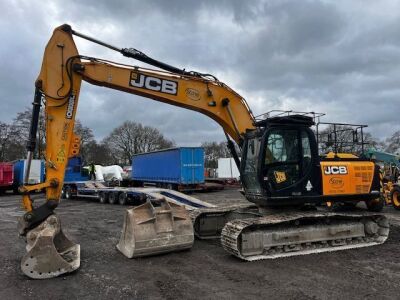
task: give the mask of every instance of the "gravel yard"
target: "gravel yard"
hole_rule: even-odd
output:
[[[69,238],[81,244],[81,266],[79,270],[69,275],[47,280],[32,280],[24,276],[20,270],[19,262],[24,253],[24,241],[17,236],[16,219],[22,212],[19,196],[7,195],[0,197],[0,222],[1,230],[0,257],[0,299],[128,299],[252,299],[256,298],[269,299],[324,299],[329,298],[340,299],[398,299],[400,290],[400,212],[388,207],[384,209],[391,219],[391,232],[388,240],[384,245],[360,249],[253,262],[244,262],[226,253],[220,245],[218,240],[196,240],[192,250],[130,260],[116,250],[115,246],[119,239],[126,207],[117,205],[102,204],[87,200],[63,200],[57,210],[63,223],[64,230]],[[191,196],[219,205],[247,202],[236,189],[227,189],[223,191],[210,193],[196,193]]]

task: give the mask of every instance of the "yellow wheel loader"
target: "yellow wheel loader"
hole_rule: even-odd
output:
[[[400,174],[400,159],[398,155],[376,150],[370,149],[366,152],[366,156],[369,157],[378,164],[381,168],[381,179],[383,187],[383,194],[387,205],[392,205],[395,209],[400,210],[400,186],[399,182]]]

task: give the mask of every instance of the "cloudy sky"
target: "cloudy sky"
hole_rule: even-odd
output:
[[[343,0],[321,1],[270,1],[206,1],[164,0],[145,1],[91,0],[57,1],[1,0],[0,38],[1,42],[0,97],[1,101],[0,120],[9,123],[17,113],[32,103],[35,79],[39,71],[44,48],[54,28],[66,22],[76,30],[122,48],[134,47],[157,59],[179,67],[213,74],[243,95],[256,115],[274,109],[286,109],[323,112],[327,113],[326,121],[350,122],[368,124],[370,132],[381,140],[400,128],[400,1],[347,1]],[[135,96],[86,84],[82,86],[78,116],[83,124],[92,128],[98,140],[126,120],[131,120],[158,128],[167,138],[172,139],[179,145],[198,145],[204,141],[224,141],[222,129],[210,119],[200,114]],[[100,46],[75,38],[80,53],[125,63],[142,65]]]

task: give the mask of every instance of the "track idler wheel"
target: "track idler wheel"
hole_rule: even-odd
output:
[[[26,248],[27,252],[21,262],[21,271],[30,278],[39,279],[53,278],[66,273],[72,272],[79,268],[80,264],[80,245],[74,243],[67,238],[62,231],[59,218],[53,214],[48,217],[45,221],[33,229],[27,232],[26,237],[27,243]]]

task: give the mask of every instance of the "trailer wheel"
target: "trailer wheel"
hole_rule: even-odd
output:
[[[383,196],[381,196],[381,197],[367,201],[365,201],[366,205],[368,210],[374,212],[381,212],[385,204],[385,200]]]
[[[119,194],[118,199],[120,205],[126,205],[127,203],[128,197],[126,193],[124,192],[123,192]]]
[[[400,210],[400,186],[393,186],[393,187],[390,193],[390,197],[392,204],[395,209]]]
[[[103,192],[100,192],[99,195],[99,202],[103,204],[106,204],[108,201],[108,194]]]
[[[117,201],[118,197],[118,193],[114,192],[110,192],[109,195],[108,199],[110,204],[115,204]]]
[[[68,187],[65,187],[65,199],[69,200],[73,199],[72,190],[70,186],[66,186]]]

